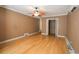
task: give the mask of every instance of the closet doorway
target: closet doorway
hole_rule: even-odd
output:
[[[46,35],[51,35],[58,36],[58,32],[59,24],[59,19],[57,18],[49,18],[51,19],[46,19]]]
[[[56,28],[55,29],[56,25],[56,20],[49,20],[49,26],[48,30],[49,28],[48,35],[52,35],[55,36],[55,32]]]

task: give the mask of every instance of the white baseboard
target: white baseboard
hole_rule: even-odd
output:
[[[59,37],[64,37],[66,36],[58,35],[56,36]]]
[[[65,40],[69,49],[69,53],[71,54],[75,54],[75,51],[73,47],[72,46],[72,45],[66,36],[65,35]]]
[[[43,35],[48,35],[45,33],[40,33]]]
[[[6,43],[11,41],[19,39],[25,37],[24,35],[22,36],[20,36],[10,39],[0,42],[0,44]]]
[[[30,33],[28,36],[34,35],[40,32],[33,32],[35,33]]]
[[[28,33],[24,33],[24,36],[28,36],[30,34]]]
[[[56,36],[59,37],[64,37],[68,48],[69,48],[69,51],[67,51],[71,54],[75,54],[75,50],[73,49],[72,45],[66,36],[58,35]]]
[[[35,32],[33,33],[24,33],[25,37],[26,35],[29,36],[34,35],[40,32]]]
[[[36,32],[32,33],[28,34],[30,33],[24,33],[24,35],[20,36],[10,39],[0,42],[0,44],[6,43],[14,40],[17,40],[26,36],[30,36],[38,33],[39,32]]]

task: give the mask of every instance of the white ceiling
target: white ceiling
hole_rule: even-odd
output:
[[[45,12],[45,16],[44,17],[57,16],[63,15],[67,15],[70,10],[72,6],[70,5],[45,5],[41,6],[29,5],[6,5],[5,8],[7,8],[21,13],[27,15],[32,16],[32,12],[34,7],[39,7],[39,8],[44,10]]]

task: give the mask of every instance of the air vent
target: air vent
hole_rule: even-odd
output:
[[[74,12],[77,7],[73,7],[71,11],[72,12]]]

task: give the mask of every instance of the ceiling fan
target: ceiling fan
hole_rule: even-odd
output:
[[[32,14],[32,16],[44,16],[45,14],[45,13],[44,9],[38,8],[39,7],[34,7]]]

